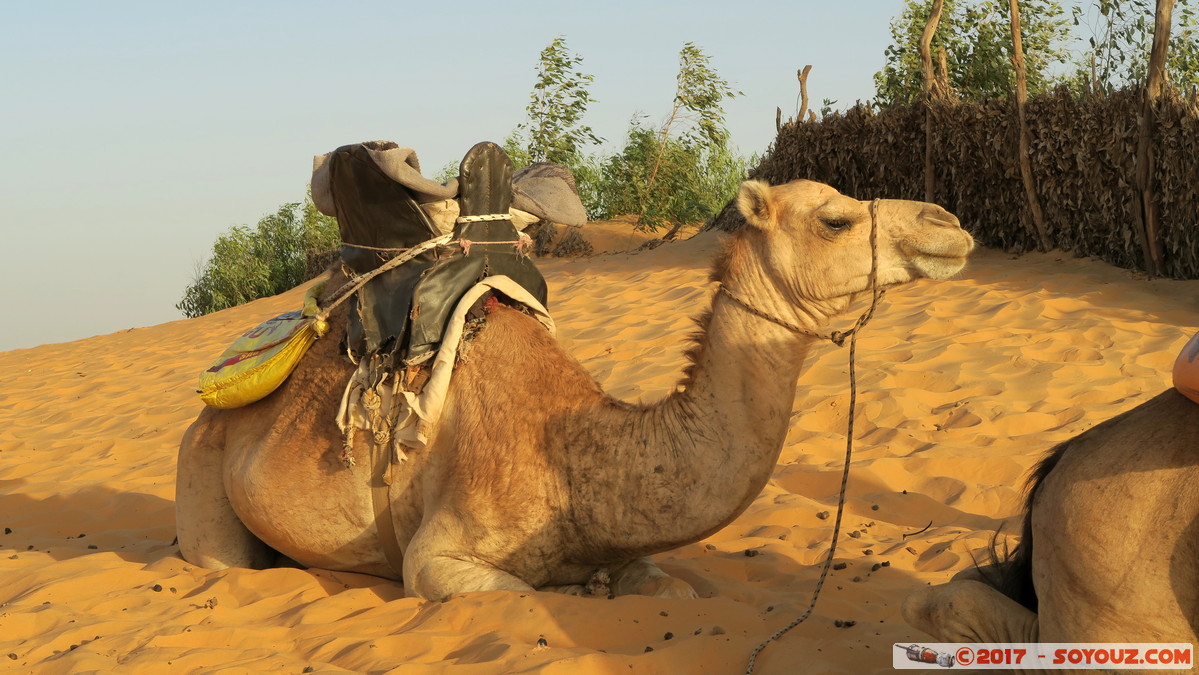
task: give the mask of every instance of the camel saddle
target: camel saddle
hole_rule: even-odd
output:
[[[350,144],[315,159],[312,186],[314,203],[321,212],[337,218],[342,239],[341,260],[353,275],[364,275],[411,247],[452,232],[450,244],[430,249],[368,281],[352,301],[346,344],[355,361],[366,355],[380,359],[379,365],[386,373],[426,361],[436,353],[449,316],[463,294],[485,276],[507,275],[545,305],[547,285],[535,265],[520,249],[521,234],[513,224],[512,213],[520,213],[530,221],[541,219],[570,224],[586,222],[571,172],[558,164],[540,163],[513,174],[511,161],[500,147],[490,142],[476,144],[462,159],[459,177],[442,185],[422,177],[415,152],[391,142]],[[452,226],[437,215],[453,214]]]

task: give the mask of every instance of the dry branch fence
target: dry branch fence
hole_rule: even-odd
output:
[[[751,176],[777,185],[799,177],[824,182],[860,200],[878,197],[925,200],[925,110],[933,117],[929,129],[933,159],[933,200],[954,212],[981,244],[1014,252],[1037,250],[1039,240],[1022,181],[1019,157],[1019,125],[1013,101],[968,102],[949,99],[873,111],[865,105],[827,116],[820,122],[789,122],[780,126],[777,138]],[[1136,89],[1077,97],[1064,90],[1027,100],[1026,113],[1031,140],[1029,155],[1033,184],[1046,220],[1050,242],[1055,248],[1101,259],[1127,269],[1144,270],[1146,257],[1137,234],[1136,165],[1142,93]],[[1154,104],[1153,146],[1154,200],[1159,209],[1157,235],[1161,248],[1161,275],[1176,278],[1199,278],[1199,98],[1167,94]],[[730,231],[742,224],[736,210],[726,207],[710,225]]]

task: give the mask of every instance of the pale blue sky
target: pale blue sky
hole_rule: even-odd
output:
[[[796,69],[812,63],[809,86],[814,105],[827,96],[842,106],[873,95],[872,75],[883,66],[889,21],[902,9],[901,0],[750,2],[524,2],[520,3],[294,2],[4,2],[0,31],[0,240],[10,272],[0,287],[0,351],[70,340],[179,319],[175,304],[218,235],[234,224],[253,224],[285,202],[301,200],[311,173],[311,157],[347,143],[384,138],[416,149],[428,176],[481,140],[501,141],[524,117],[539,52],[559,33],[584,60],[581,70],[595,76],[587,121],[600,136],[619,142],[632,115],[641,110],[654,122],[669,112],[679,49],[689,40],[701,45],[720,74],[745,94],[726,106],[733,142],[746,154],[763,151],[774,137],[775,106],[793,114],[798,90]]]

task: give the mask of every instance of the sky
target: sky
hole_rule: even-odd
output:
[[[0,40],[0,250],[11,269],[0,284],[0,351],[74,340],[183,318],[175,306],[219,235],[235,225],[251,225],[283,204],[304,199],[313,157],[347,143],[387,139],[416,150],[429,177],[483,139],[501,142],[525,119],[539,52],[559,34],[583,61],[578,70],[594,76],[586,123],[614,149],[637,112],[657,123],[669,113],[682,44],[693,41],[710,57],[712,67],[743,95],[725,104],[732,141],[744,155],[764,152],[775,136],[775,107],[794,115],[799,89],[795,71],[810,63],[810,105],[832,98],[839,109],[873,97],[873,74],[883,67],[891,19],[902,11],[902,0],[792,0],[788,2],[639,1],[482,3],[466,0],[449,3],[327,1],[63,2],[5,3]]]

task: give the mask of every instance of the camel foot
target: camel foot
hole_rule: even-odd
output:
[[[587,588],[581,584],[570,584],[566,585],[546,586],[538,589],[539,591],[556,593],[574,596],[584,596],[588,595]]]
[[[930,635],[942,642],[1001,643],[1030,643],[1038,641],[1038,619],[1036,614],[984,583],[970,579],[963,579],[936,586],[919,588],[908,595],[901,607],[901,613],[909,625]]]
[[[503,590],[532,591],[533,587],[515,576],[484,562],[471,560],[469,554],[439,554],[430,556],[414,555],[411,547],[405,557],[403,575],[406,595],[419,597],[430,600],[443,600],[454,594],[481,591]]]
[[[695,599],[699,596],[688,583],[665,573],[648,558],[640,558],[611,571],[610,590],[617,595],[635,594],[666,598]]]

